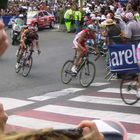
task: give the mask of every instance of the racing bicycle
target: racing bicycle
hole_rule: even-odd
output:
[[[120,89],[120,94],[121,98],[124,102],[125,104],[132,105],[136,103],[140,100],[140,97],[139,99],[136,95],[138,86],[138,75],[136,74],[131,74],[124,76],[125,77],[121,80]]]
[[[71,70],[72,66],[74,65],[74,61],[76,56],[76,52],[73,59],[71,60],[67,60],[62,67],[61,72],[61,81],[65,84],[67,84],[71,82],[73,78],[75,78],[79,77],[79,81],[81,85],[81,86],[86,87],[90,86],[90,85],[93,81],[95,77],[96,72],[96,68],[94,63],[89,60],[89,56],[90,52],[89,50],[86,55],[84,55],[82,59],[82,63],[79,65],[77,69],[77,73],[73,73]]]
[[[20,62],[20,64],[18,68],[15,68],[16,73],[19,73],[22,68],[22,75],[25,77],[27,77],[29,74],[31,70],[33,62],[32,53],[35,51],[33,50],[29,50],[29,46],[27,46],[23,51],[23,53],[21,54],[18,53],[17,56],[18,57],[20,57],[19,55],[21,55],[21,56],[19,64]],[[17,51],[19,52],[21,51]]]

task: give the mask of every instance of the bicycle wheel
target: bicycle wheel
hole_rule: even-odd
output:
[[[32,66],[33,60],[31,56],[29,58],[28,56],[24,59],[23,68],[22,75],[25,77],[27,77],[31,70]]]
[[[73,61],[71,60],[69,60],[65,62],[62,68],[61,73],[61,81],[65,84],[69,84],[67,83],[71,82],[72,78],[71,69],[73,65]]]
[[[133,78],[135,79],[124,79],[121,81],[120,88],[120,95],[122,99],[124,102],[125,103],[129,105],[131,105],[135,104],[139,100],[137,96],[136,97],[138,83],[137,78]]]
[[[88,87],[93,81],[95,77],[96,71],[95,64],[89,61],[86,63],[85,64],[82,68],[81,67],[79,78],[80,84],[84,87]]]

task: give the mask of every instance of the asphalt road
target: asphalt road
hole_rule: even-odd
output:
[[[69,87],[69,85],[63,85],[60,78],[60,74],[63,63],[67,60],[73,58],[74,52],[72,48],[73,43],[72,42],[75,34],[69,34],[62,32],[56,32],[49,30],[44,30],[39,32],[40,42],[39,40],[39,44],[41,51],[41,53],[38,57],[37,53],[33,53],[33,66],[31,72],[27,78],[22,77],[21,74],[16,74],[15,71],[16,56],[15,56],[18,46],[12,46],[10,37],[9,36],[9,41],[10,45],[8,49],[5,54],[4,54],[0,60],[1,69],[0,74],[0,76],[2,80],[0,80],[0,90],[1,96],[14,97],[23,99],[35,95],[40,95],[46,92],[54,91],[59,90],[65,87]],[[97,68],[96,79],[97,82],[105,81],[104,78],[105,69],[103,61],[99,60],[96,64]],[[79,82],[77,81],[73,83],[71,83],[71,85],[80,87],[79,86]],[[95,59],[92,56],[91,59]],[[9,35],[9,31],[8,29],[8,33]]]
[[[81,120],[86,119],[93,119],[97,118],[106,119],[114,119],[122,122],[127,129],[130,138],[133,138],[133,140],[139,140],[140,136],[140,102],[135,105],[131,106],[125,105],[120,98],[119,93],[119,88],[120,80],[114,80],[109,82],[104,79],[105,73],[105,65],[102,57],[97,61],[95,62],[96,68],[96,76],[94,81],[91,86],[85,89],[80,86],[78,79],[73,80],[70,84],[66,85],[61,82],[60,74],[62,66],[66,60],[73,58],[74,52],[72,48],[73,44],[72,42],[75,35],[72,33],[58,32],[54,30],[47,30],[39,31],[39,45],[41,49],[41,54],[38,56],[35,52],[33,55],[33,66],[31,71],[28,77],[24,77],[20,74],[15,73],[16,56],[15,56],[18,46],[14,46],[10,45],[8,49],[4,55],[0,59],[0,100],[4,105],[5,109],[9,115],[9,119],[7,123],[7,130],[14,128],[14,130],[21,130],[21,128],[28,129],[36,128],[40,128],[44,127],[44,123],[42,120],[50,121],[49,122],[52,126],[57,125],[53,122],[57,122],[75,125]],[[39,123],[35,122],[38,120],[30,120],[29,122],[27,118],[34,118],[39,119]],[[94,62],[94,56],[91,56],[90,60]],[[9,36],[9,42],[11,45],[11,40]],[[9,34],[9,30],[7,30],[8,36]]]

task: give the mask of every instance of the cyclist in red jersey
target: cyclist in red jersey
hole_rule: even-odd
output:
[[[74,47],[74,48],[76,51],[76,57],[74,61],[74,64],[71,70],[73,73],[77,73],[77,66],[81,63],[82,59],[82,58],[87,52],[87,50],[86,43],[88,39],[93,39],[94,41],[95,42],[96,40],[96,31],[94,25],[90,24],[91,25],[88,25],[87,29],[82,30],[82,31],[77,34],[76,35],[73,41]],[[93,46],[95,49],[96,53],[98,53],[98,49],[96,47],[96,43],[94,43],[94,46]]]

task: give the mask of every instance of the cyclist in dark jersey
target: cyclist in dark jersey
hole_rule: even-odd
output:
[[[30,47],[29,50],[33,50],[35,46],[39,55],[41,51],[40,51],[38,43],[39,37],[37,33],[38,32],[36,32],[34,27],[30,27],[26,26],[25,27],[21,33],[21,43],[17,53],[18,54],[16,68],[20,67],[19,66],[19,63],[22,56],[22,55],[27,48],[28,47]]]

